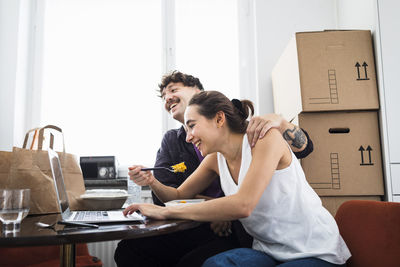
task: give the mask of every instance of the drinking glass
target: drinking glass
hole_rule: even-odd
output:
[[[30,189],[0,189],[0,220],[2,223],[2,233],[5,234],[14,233],[19,231],[21,222],[29,213],[30,195]]]

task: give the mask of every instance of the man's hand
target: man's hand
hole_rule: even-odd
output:
[[[266,114],[268,115],[258,116],[252,117],[250,121],[246,131],[248,138],[249,144],[253,147],[254,147],[258,139],[262,139],[268,131],[272,128],[276,128],[280,130],[282,133],[281,129],[281,125],[285,120],[280,116],[276,114]]]
[[[300,152],[304,150],[307,146],[308,140],[306,136],[302,130],[297,126],[287,121],[281,116],[277,114],[271,114],[266,115],[253,117],[250,121],[247,130],[248,140],[252,147],[254,147],[258,139],[263,138],[266,133],[272,128],[276,128],[280,131],[284,138],[291,147],[294,152]]]
[[[144,186],[151,185],[155,180],[155,178],[151,172],[152,171],[141,171],[142,168],[144,168],[144,166],[136,165],[134,165],[128,168],[129,170],[128,174],[130,179],[138,185],[140,186]]]
[[[210,227],[214,232],[216,234],[219,236],[223,237],[224,236],[228,236],[232,233],[231,226],[231,222],[229,221],[215,221],[217,222],[212,222],[210,223]]]

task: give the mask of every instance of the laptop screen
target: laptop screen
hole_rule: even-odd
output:
[[[64,180],[60,163],[57,153],[51,149],[48,149],[48,153],[50,162],[50,166],[52,171],[53,177],[55,184],[56,193],[57,195],[61,210],[61,213],[64,213],[69,207],[68,197],[65,189]]]

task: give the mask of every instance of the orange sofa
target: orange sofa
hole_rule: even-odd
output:
[[[382,266],[389,267],[400,267],[400,203],[360,200],[352,200],[344,203],[340,206],[335,216],[340,232],[348,247],[352,255],[347,264],[348,267],[378,267]]]

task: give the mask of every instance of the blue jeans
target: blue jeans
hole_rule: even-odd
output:
[[[316,258],[308,258],[298,259],[287,262],[281,262],[277,261],[268,255],[260,251],[255,250],[247,248],[237,248],[216,255],[206,260],[202,266],[203,267],[217,267],[234,266],[257,267],[272,267],[276,266],[285,267],[327,267],[346,266],[333,264],[323,260]]]

